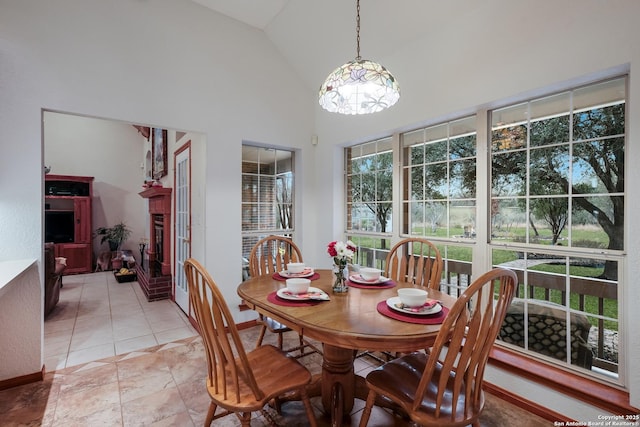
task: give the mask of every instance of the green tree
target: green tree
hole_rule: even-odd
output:
[[[352,195],[354,201],[360,201],[369,211],[373,213],[379,227],[379,231],[383,233],[387,231],[387,226],[391,216],[392,210],[392,194],[393,190],[392,183],[393,166],[392,151],[387,151],[364,157],[355,159],[361,172],[360,179],[357,184],[352,183],[351,187]],[[382,239],[383,249],[386,243]]]
[[[574,113],[572,123],[568,115],[532,122],[529,133],[530,158],[530,175],[528,181],[526,175],[527,150],[517,150],[492,156],[492,188],[495,197],[497,190],[510,191],[519,196],[525,195],[528,182],[530,195],[548,195],[569,194],[585,196],[573,198],[574,211],[589,213],[609,237],[608,249],[622,250],[624,246],[624,197],[617,195],[624,191],[624,149],[625,103],[615,105],[594,108],[590,110]],[[555,240],[566,224],[568,205],[565,198],[545,198],[532,204],[532,213],[550,224]],[[525,146],[527,131],[526,126],[522,125],[504,130],[494,131],[492,142],[494,150],[518,149]],[[607,261],[601,278],[617,280],[617,261]],[[569,157],[569,140],[570,126],[573,131],[572,157]],[[574,173],[569,177],[569,164],[571,160]],[[584,185],[587,180],[595,181],[593,185]],[[608,196],[589,196],[608,192]]]
[[[553,245],[557,244],[560,236],[567,223],[569,217],[568,213],[567,198],[543,198],[539,199],[531,200],[531,211],[535,217],[541,219],[549,225],[552,233],[552,239],[551,244]],[[537,236],[537,231],[533,224],[534,232]]]

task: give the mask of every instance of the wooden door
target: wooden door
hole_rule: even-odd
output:
[[[189,303],[188,288],[184,268],[184,263],[191,255],[191,200],[190,145],[189,143],[176,152],[175,157],[175,204],[176,220],[174,229],[175,237],[175,260],[174,264],[176,268],[174,276],[174,295],[175,301],[178,305],[185,313],[189,314]]]
[[[92,232],[91,228],[91,199],[88,197],[77,197],[74,201],[75,232],[75,243],[91,243]]]
[[[65,257],[67,266],[64,273],[69,274],[86,273],[91,271],[91,243],[61,243],[56,245],[56,257]]]

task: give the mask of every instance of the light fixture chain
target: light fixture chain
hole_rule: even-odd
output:
[[[356,23],[357,43],[357,53],[356,60],[359,61],[361,60],[360,51],[360,0],[357,0],[357,16]]]

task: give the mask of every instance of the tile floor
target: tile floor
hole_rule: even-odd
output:
[[[80,276],[66,276],[59,306],[45,323],[45,348],[47,371],[44,381],[0,391],[0,426],[99,426],[197,426],[203,424],[209,402],[204,386],[206,371],[202,343],[182,312],[170,301],[146,302],[137,282],[118,284],[108,272]],[[552,423],[487,394],[487,403],[481,419],[482,427],[520,426],[525,427],[548,426]],[[267,411],[280,426],[307,426],[302,405],[297,402],[284,403],[281,415],[267,407]],[[407,421],[379,408],[375,408],[368,426],[410,426]],[[321,355],[313,354],[299,360],[314,374],[321,371]],[[356,371],[362,375],[376,366],[375,360],[364,357],[356,360]],[[320,427],[328,426],[331,422],[322,414],[320,398],[315,396],[312,400]],[[254,347],[258,327],[240,331],[247,348]],[[364,402],[357,400],[347,425],[357,425]],[[241,425],[233,415],[214,421],[215,426],[228,427]],[[254,427],[268,426],[267,420],[257,412],[250,424]],[[285,345],[294,345],[297,336],[287,333]],[[266,342],[275,344],[275,336],[267,335]]]
[[[111,272],[99,272],[89,274],[64,276],[59,302],[44,322],[44,359],[46,370],[51,371],[158,345],[197,335],[197,331],[191,326],[187,318],[174,302],[167,300],[148,302],[138,282],[118,283]]]

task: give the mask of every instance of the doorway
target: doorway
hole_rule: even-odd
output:
[[[138,194],[145,190],[143,183],[151,179],[150,142],[138,129],[146,127],[130,122],[90,117],[60,112],[43,111],[43,164],[51,174],[94,177],[92,232],[101,224],[110,225],[123,220],[133,232],[123,248],[130,249],[140,263],[149,235],[150,225],[147,202]],[[45,334],[44,348],[48,369],[57,367],[51,358],[57,356],[64,360],[70,359],[75,351],[84,352],[88,350],[84,345],[102,349],[106,347],[108,353],[95,354],[95,360],[128,350],[143,349],[160,343],[161,336],[169,334],[168,330],[141,330],[133,328],[129,322],[126,330],[117,336],[113,335],[113,343],[97,343],[79,339],[74,342],[71,336],[65,338],[65,346],[59,346],[57,341]],[[174,153],[189,140],[189,158],[198,160],[189,164],[189,176],[197,183],[201,193],[206,177],[206,145],[204,134],[168,129],[168,171],[174,170]],[[107,275],[112,275],[110,271],[94,273],[93,268],[91,273],[64,277],[65,286],[61,290],[65,298],[69,298],[82,287],[95,288],[94,282],[103,286]],[[190,254],[196,257],[204,258],[204,233],[198,232],[204,227],[200,222],[204,215],[204,203],[201,194],[189,208],[189,215],[200,221],[195,224],[196,230],[192,231]],[[175,322],[167,322],[166,328],[182,328],[186,322],[188,334],[191,327],[189,320],[183,313],[183,308],[174,303],[173,296],[170,300],[152,302],[155,309],[166,306],[166,315],[171,317],[174,312],[180,313]],[[100,314],[92,307],[87,318],[96,318],[95,326],[87,327],[83,332],[89,334],[106,325],[113,328],[112,322],[120,321],[108,310]],[[78,312],[88,313],[90,306],[83,306],[83,300],[67,300],[56,317],[55,308],[47,322],[65,322],[73,320],[59,318],[71,304],[78,304]],[[95,268],[95,255],[105,250],[99,239],[92,238]],[[117,290],[140,291],[136,282],[133,288],[124,282]],[[130,302],[138,300],[143,304],[145,299],[132,293],[123,300]],[[164,185],[174,187],[172,173],[162,179]],[[57,352],[58,347],[65,348],[67,353]],[[175,253],[171,265],[176,266]],[[50,324],[45,329],[56,325]]]

